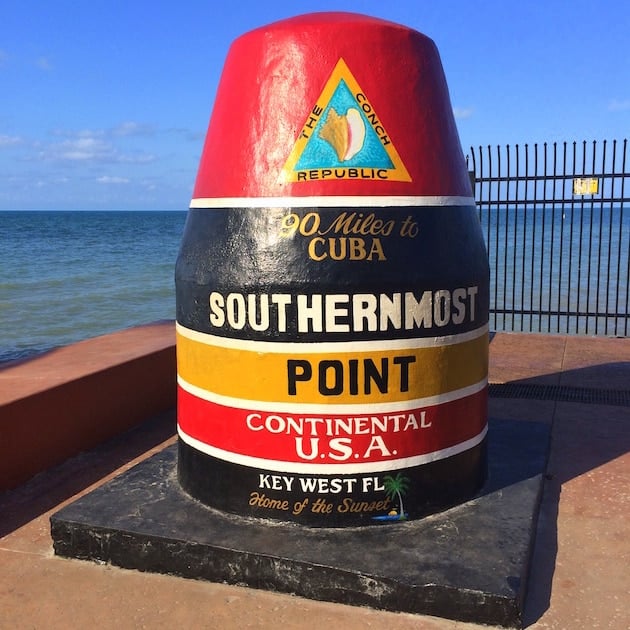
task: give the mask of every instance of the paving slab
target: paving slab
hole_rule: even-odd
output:
[[[543,385],[555,385],[559,383],[566,340],[565,336],[542,334],[523,334],[502,332],[492,334],[490,346],[489,381],[493,383],[503,383],[526,380],[531,383]]]
[[[563,362],[563,371],[561,377],[561,384],[576,387],[607,390],[623,390],[627,392],[630,388],[630,339],[583,337],[567,336]]]
[[[630,538],[628,534],[628,518],[630,511],[630,415],[629,407],[579,404],[563,402],[557,404],[552,443],[539,519],[524,621],[526,626],[542,630],[563,628],[606,628],[612,630],[624,630],[630,626],[630,615],[627,604],[630,599],[629,573],[627,568],[630,564]]]

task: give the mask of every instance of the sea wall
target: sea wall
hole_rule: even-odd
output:
[[[36,474],[129,429],[155,414],[174,407],[176,403],[175,323],[168,321],[131,328],[56,349],[37,357],[0,366],[0,491],[15,487]]]

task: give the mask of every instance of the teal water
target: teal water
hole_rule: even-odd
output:
[[[175,317],[174,268],[187,212],[0,212],[0,362],[31,356],[62,345],[136,325]]]

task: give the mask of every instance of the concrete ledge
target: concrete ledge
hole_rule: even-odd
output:
[[[134,426],[160,412],[174,407],[176,403],[175,323],[168,321],[131,328],[50,351],[36,358],[10,363],[0,369],[0,492],[15,487],[34,475]]]

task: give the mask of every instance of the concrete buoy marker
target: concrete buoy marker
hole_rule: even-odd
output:
[[[488,269],[486,253],[437,49],[430,39],[411,29],[378,19],[346,13],[319,13],[285,20],[247,33],[234,42],[226,59],[204,147],[176,270],[178,382],[178,478],[184,490],[210,507],[236,514],[324,527],[371,525],[418,518],[470,498],[482,486],[486,471],[488,316]]]

